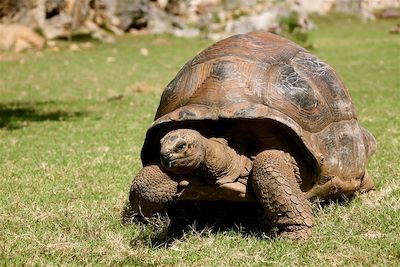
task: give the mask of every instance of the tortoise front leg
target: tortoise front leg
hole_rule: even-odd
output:
[[[293,159],[290,155],[278,150],[267,150],[258,154],[253,164],[252,182],[255,193],[266,212],[267,217],[274,226],[278,227],[279,233],[292,239],[306,239],[311,233],[311,228],[313,220],[312,212],[309,203],[300,189],[299,184],[296,178],[296,172],[298,169]]]
[[[143,168],[136,176],[133,181],[131,186],[129,200],[132,211],[140,215],[147,217],[154,215],[157,213],[162,213],[166,211],[167,207],[172,201],[178,190],[178,183],[170,178],[167,174],[162,171],[158,165],[148,165]]]

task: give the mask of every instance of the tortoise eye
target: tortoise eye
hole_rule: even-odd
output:
[[[185,143],[181,143],[176,146],[176,151],[181,151],[185,149],[186,148],[186,144]]]

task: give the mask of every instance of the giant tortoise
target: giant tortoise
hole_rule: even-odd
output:
[[[309,201],[314,198],[327,199],[342,196],[351,196],[358,192],[367,192],[375,187],[366,169],[368,158],[376,149],[375,139],[367,130],[360,126],[348,91],[337,74],[331,67],[303,48],[290,41],[270,33],[253,32],[233,36],[218,42],[203,51],[183,66],[176,76],[165,88],[153,123],[147,132],[141,155],[143,168],[134,178],[130,193],[130,206],[139,216],[150,216],[167,211],[170,204],[177,201],[231,201],[233,205],[239,201],[260,203],[265,212],[265,223],[278,229],[278,233],[291,238],[307,238],[311,232],[313,217]]]

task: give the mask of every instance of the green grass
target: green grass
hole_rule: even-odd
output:
[[[316,208],[316,222],[312,238],[302,243],[279,239],[271,240],[246,235],[236,230],[217,232],[189,233],[183,238],[174,241],[169,248],[154,248],[146,244],[130,242],[140,234],[142,228],[138,225],[124,225],[120,218],[127,199],[131,179],[141,167],[139,156],[146,129],[151,124],[163,88],[171,80],[182,65],[199,51],[209,45],[208,41],[193,39],[179,39],[166,36],[153,36],[123,37],[115,44],[95,43],[93,48],[74,52],[67,49],[68,43],[63,43],[61,52],[46,51],[39,53],[30,52],[19,55],[3,54],[0,63],[0,265],[67,265],[198,266],[264,266],[268,265],[333,266],[341,265],[372,266],[396,266],[400,260],[400,164],[400,36],[388,34],[388,30],[397,22],[362,23],[347,16],[337,19],[320,19],[317,28],[311,35],[315,53],[338,71],[349,88],[360,122],[376,136],[379,149],[369,162],[369,170],[376,182],[378,191],[358,198],[345,205],[330,205],[322,209]],[[150,51],[148,56],[141,55],[139,51],[144,46]]]

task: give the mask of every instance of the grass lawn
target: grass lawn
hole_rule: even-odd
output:
[[[65,41],[60,52],[45,51],[20,54],[1,54],[0,69],[0,265],[64,265],[203,266],[264,266],[268,265],[325,266],[349,265],[364,266],[397,266],[400,261],[400,36],[387,33],[397,21],[365,23],[347,17],[319,19],[318,27],[311,35],[315,53],[338,71],[349,89],[361,124],[375,135],[379,147],[369,164],[369,172],[376,182],[378,190],[344,205],[329,205],[323,209],[315,208],[315,224],[313,237],[302,243],[279,239],[271,240],[245,235],[238,230],[217,232],[189,233],[183,238],[174,241],[169,248],[156,248],[146,244],[130,242],[139,235],[142,228],[138,225],[123,225],[120,214],[125,206],[132,177],[141,167],[139,156],[147,127],[151,124],[162,90],[183,64],[201,50],[209,45],[209,41],[194,39],[181,39],[165,36],[124,36],[115,44],[94,43],[92,48],[70,51]],[[140,53],[140,48],[148,48],[149,56]]]

